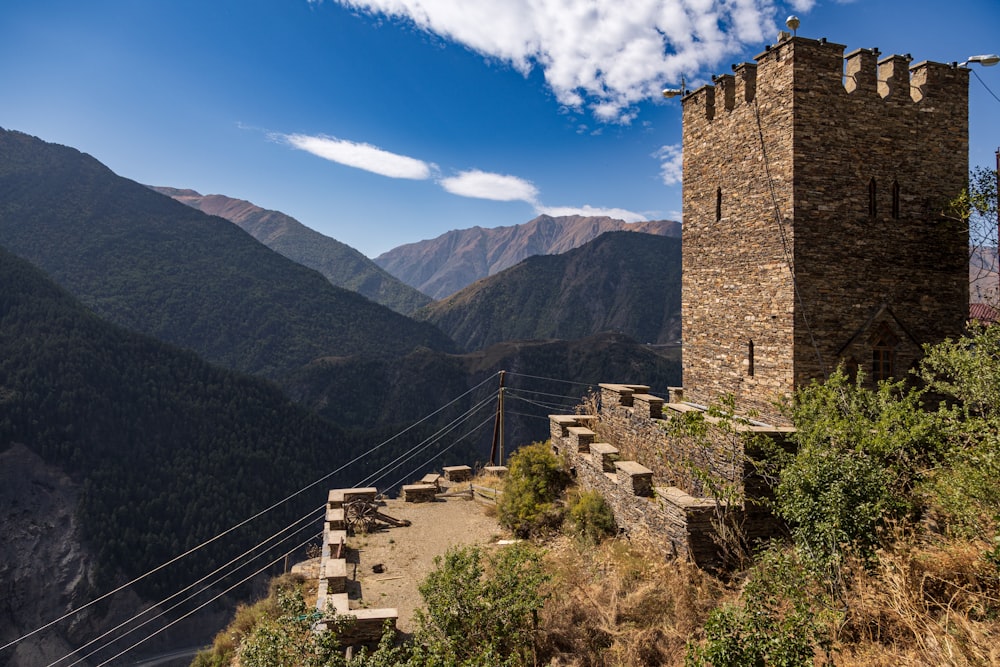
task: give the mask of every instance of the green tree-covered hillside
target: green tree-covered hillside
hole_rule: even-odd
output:
[[[103,575],[141,573],[281,499],[354,456],[357,445],[337,428],[289,401],[271,383],[212,366],[190,353],[102,321],[26,262],[0,249],[0,451],[20,442],[63,471],[82,487],[79,510],[87,541],[99,556]],[[162,583],[149,582],[155,588],[186,582],[206,563],[237,552],[324,502],[326,489],[349,480],[341,476],[289,503],[226,540],[185,561],[182,572],[167,571]]]
[[[472,284],[456,294],[421,309],[414,316],[435,324],[467,350],[480,349],[501,341],[524,339],[577,339],[598,333],[612,331],[624,333],[643,343],[664,343],[680,340],[681,251],[679,238],[634,232],[619,231],[606,233],[582,246],[558,255],[539,255],[528,258],[515,266]]]
[[[0,245],[35,264],[94,311],[115,323],[197,352],[204,358],[237,370],[276,378],[318,356],[364,354],[387,356],[404,353],[419,345],[448,351],[453,346],[446,336],[430,325],[414,322],[351,291],[334,287],[319,274],[275,253],[226,220],[209,216],[115,174],[88,155],[17,132],[0,130]]]

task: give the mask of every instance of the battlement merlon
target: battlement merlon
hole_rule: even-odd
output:
[[[720,114],[753,102],[759,93],[767,95],[778,91],[792,93],[792,88],[773,84],[778,79],[791,80],[796,77],[808,77],[809,87],[813,93],[878,95],[889,103],[918,102],[927,97],[967,96],[968,68],[926,61],[911,65],[910,55],[892,55],[880,58],[879,49],[857,49],[843,56],[845,46],[822,39],[816,40],[796,36],[780,41],[755,57],[756,64],[744,63],[732,67],[734,75],[713,76],[713,85],[702,86],[685,95],[682,101],[684,114],[693,120],[699,116],[710,121]]]

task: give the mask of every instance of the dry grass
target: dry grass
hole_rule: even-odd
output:
[[[541,652],[555,665],[591,666],[620,665],[683,665],[686,643],[699,631],[709,611],[716,606],[726,591],[722,584],[704,572],[686,563],[676,561],[668,562],[651,550],[624,541],[610,540],[597,547],[587,548],[564,538],[554,542],[547,560],[555,579],[550,583],[552,596],[541,613]]]
[[[901,541],[890,551],[881,553],[877,567],[871,571],[860,570],[855,573],[847,590],[845,623],[837,632],[836,642],[840,655],[837,665],[1000,665],[1000,571],[982,557],[988,545],[983,542],[954,540],[930,544],[917,544]]]

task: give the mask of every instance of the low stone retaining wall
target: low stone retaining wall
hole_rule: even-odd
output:
[[[355,618],[338,635],[340,643],[345,646],[375,644],[380,640],[385,623],[389,622],[394,629],[399,611],[394,608],[368,609],[351,609],[349,596],[347,592],[347,563],[344,545],[346,538],[344,503],[359,499],[375,502],[378,489],[370,488],[334,489],[329,492],[324,533],[316,606],[319,613],[326,614],[332,611],[339,616],[349,616]],[[321,622],[315,627],[318,632],[328,630],[328,622]],[[435,486],[425,485],[434,490]]]
[[[611,507],[618,525],[628,534],[642,535],[667,555],[689,559],[703,567],[721,567],[722,554],[716,531],[717,520],[725,513],[739,524],[750,541],[774,536],[784,528],[759,501],[770,496],[770,487],[756,474],[750,456],[755,436],[763,436],[782,444],[793,429],[769,427],[740,420],[727,421],[724,428],[710,430],[708,436],[698,440],[670,431],[667,420],[683,418],[684,413],[702,409],[683,402],[683,389],[671,387],[667,400],[650,394],[646,385],[601,384],[600,405],[598,415],[550,415],[550,438],[555,452],[568,458],[579,483],[600,492]],[[718,483],[732,487],[748,499],[741,507],[730,507],[706,493],[706,474]],[[720,421],[701,413],[709,424]]]

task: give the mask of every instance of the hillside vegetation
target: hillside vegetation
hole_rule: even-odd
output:
[[[104,322],[26,262],[0,249],[0,396],[0,450],[21,442],[82,486],[78,512],[86,541],[100,558],[100,589],[121,575],[137,575],[216,534],[310,482],[356,453],[357,443],[334,426],[290,402],[270,383],[212,366],[190,353]],[[183,567],[143,583],[146,592],[178,588],[222,555],[236,553],[323,502],[325,487],[297,499],[228,539],[185,560]]]
[[[679,239],[635,232],[608,232],[579,247],[561,254],[532,256],[512,267],[481,280],[458,292],[415,313],[415,317],[433,323],[465,349],[474,351],[505,340],[536,339],[577,339],[603,332],[621,332],[643,343],[666,343],[680,340],[681,251]]]
[[[601,498],[572,489],[560,496],[570,476],[546,444],[523,448],[512,458],[499,510],[501,523],[541,544],[490,553],[468,548],[451,550],[421,588],[425,606],[420,629],[399,648],[386,641],[374,653],[357,656],[352,667],[453,665],[465,667],[546,664],[594,667],[657,665],[694,667],[964,665],[1000,664],[1000,494],[995,483],[1000,471],[1000,328],[994,327],[931,348],[919,371],[924,384],[884,383],[874,389],[839,372],[798,392],[793,406],[796,452],[774,451],[763,468],[775,481],[774,511],[788,521],[789,533],[759,546],[743,567],[710,573],[683,562],[666,560],[638,539],[618,540]],[[236,650],[244,667],[306,663],[278,648],[273,661],[249,661],[246,640]],[[251,627],[245,637],[260,639]]]
[[[408,314],[430,302],[431,298],[395,278],[361,253],[347,245],[307,227],[294,218],[278,211],[263,209],[249,202],[220,195],[202,195],[192,190],[153,186],[152,189],[210,215],[216,215],[232,222],[274,251],[300,264],[318,271],[334,285],[359,293],[373,301],[403,314]]]
[[[554,217],[542,215],[524,224],[493,228],[476,227],[448,232],[434,239],[399,246],[374,259],[377,264],[407,284],[436,299],[443,299],[476,281],[515,265],[530,256],[562,253],[577,247],[606,232],[624,230],[676,237],[680,238],[680,224],[672,221],[653,221],[630,223],[606,217],[568,216]]]
[[[454,344],[433,326],[415,322],[350,291],[334,287],[319,274],[273,252],[228,221],[202,213],[115,174],[88,155],[20,133],[0,130],[0,236],[6,249],[29,260],[100,315],[117,324],[197,352],[207,360],[241,371],[275,378],[322,355],[398,355],[419,346],[442,350],[451,350]]]

